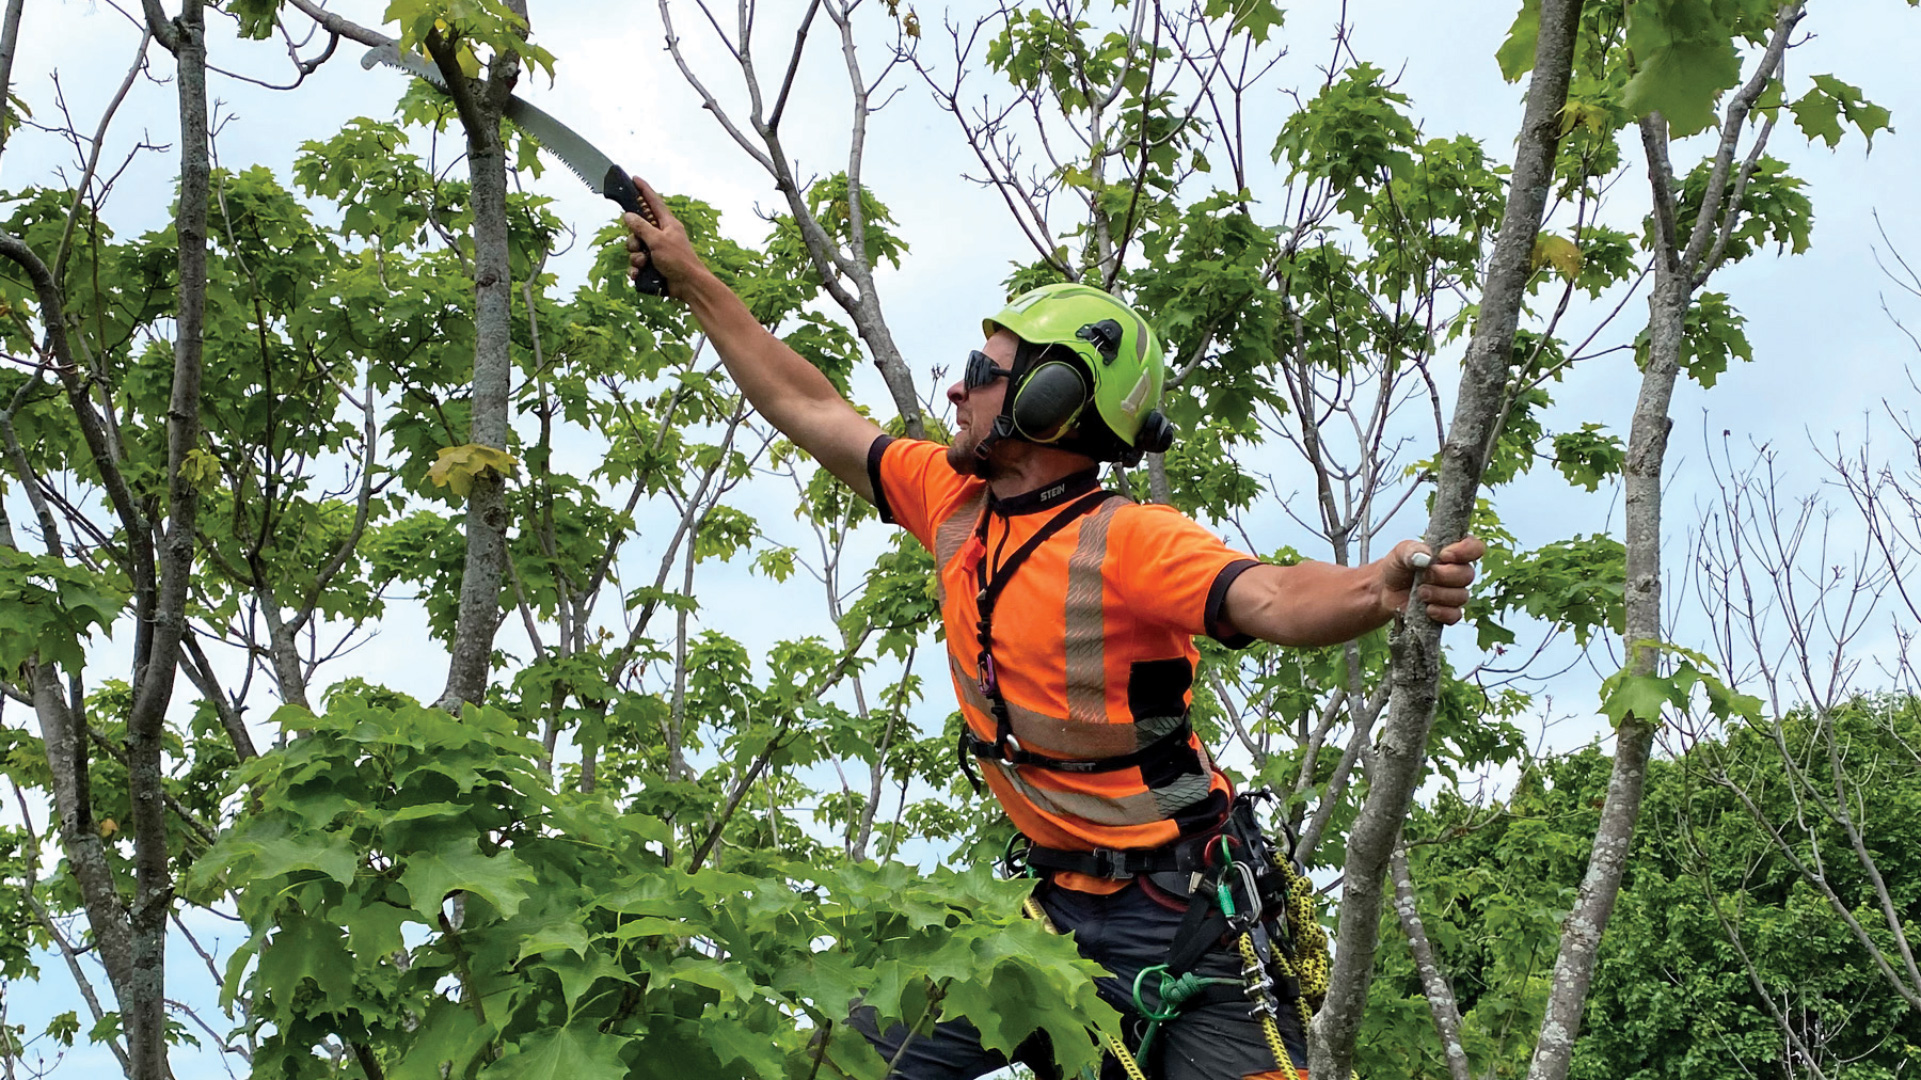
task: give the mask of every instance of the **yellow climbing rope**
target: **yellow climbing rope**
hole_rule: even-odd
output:
[[[1281,1036],[1274,1016],[1271,1011],[1260,1011],[1261,1028],[1269,1049],[1286,1080],[1301,1080]],[[1239,948],[1243,961],[1250,970],[1258,970],[1261,965],[1251,934],[1244,932],[1239,939]],[[1285,969],[1287,962],[1277,953],[1277,957]]]
[[[1304,1035],[1311,1024],[1314,1005],[1326,999],[1330,969],[1327,935],[1315,915],[1312,886],[1297,872],[1290,857],[1278,863],[1287,889],[1283,921],[1289,938],[1287,945],[1273,950],[1274,961],[1282,974],[1294,980],[1300,992],[1295,999]],[[1302,1080],[1281,1037],[1272,1008],[1257,1009],[1265,1041],[1285,1080]],[[1247,972],[1258,973],[1263,966],[1250,931],[1239,935],[1239,949]],[[1231,861],[1224,844],[1222,853]]]
[[[1293,943],[1292,974],[1297,980],[1301,988],[1300,1006],[1304,1024],[1311,1019],[1313,1007],[1324,1000],[1328,991],[1331,967],[1328,938],[1316,915],[1312,885],[1295,871],[1291,860],[1280,863],[1287,886],[1286,924]],[[1290,963],[1284,956],[1283,964]]]

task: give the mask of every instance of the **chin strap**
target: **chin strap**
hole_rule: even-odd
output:
[[[977,444],[973,454],[976,461],[982,463],[987,462],[995,446],[1002,440],[1020,438],[1014,430],[1011,418],[1004,414],[997,416],[989,432]]]

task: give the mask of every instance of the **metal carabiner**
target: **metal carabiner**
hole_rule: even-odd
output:
[[[1243,861],[1229,863],[1229,868],[1238,872],[1242,880],[1251,910],[1243,915],[1249,925],[1256,925],[1260,923],[1264,908],[1254,872],[1250,863]],[[1223,874],[1222,888],[1225,892],[1229,887]]]

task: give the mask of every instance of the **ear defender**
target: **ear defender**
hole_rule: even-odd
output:
[[[1170,448],[1176,436],[1176,431],[1173,425],[1159,410],[1150,410],[1143,419],[1141,427],[1136,437],[1135,448],[1146,453],[1164,453]]]
[[[1091,387],[1077,365],[1060,361],[1048,361],[1037,366],[1021,382],[1009,409],[1013,426],[1019,436],[1034,443],[1049,444],[1057,441],[1072,428],[1091,396]]]

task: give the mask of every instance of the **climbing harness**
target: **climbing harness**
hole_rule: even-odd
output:
[[[1326,996],[1329,971],[1327,935],[1315,916],[1313,888],[1293,856],[1294,838],[1285,830],[1287,852],[1276,852],[1256,820],[1255,803],[1268,792],[1237,795],[1219,830],[1154,850],[1078,852],[1044,848],[1015,836],[1003,857],[1002,872],[1010,877],[1038,877],[1043,870],[1070,870],[1114,878],[1187,873],[1190,905],[1170,945],[1167,962],[1142,969],[1132,982],[1132,1005],[1145,1024],[1137,1048],[1131,1052],[1112,1035],[1105,1036],[1106,1050],[1120,1062],[1131,1080],[1144,1080],[1154,1039],[1163,1025],[1176,1019],[1185,1005],[1245,1000],[1286,1080],[1301,1080],[1279,1032],[1278,1013],[1291,1000],[1305,1032],[1315,1006]],[[1191,970],[1212,947],[1233,939],[1243,965],[1238,979],[1203,978]],[[1023,910],[1057,933],[1037,900],[1030,896]]]
[[[1001,693],[992,649],[993,615],[998,598],[1016,571],[1035,550],[1071,522],[1091,512],[1116,494],[1100,489],[1084,495],[1054,515],[1003,561],[996,554],[991,571],[986,556],[986,536],[993,509],[984,506],[970,546],[963,554],[979,586],[977,597],[978,686],[996,721],[996,738],[991,742],[978,738],[963,724],[957,751],[962,768],[978,794],[982,787],[969,759],[976,756],[1018,764],[1036,764],[1068,771],[1111,771],[1139,763],[1118,758],[1093,761],[1058,760],[1035,755],[1025,750],[1014,735],[1011,709]]]
[[[1293,857],[1293,837],[1279,859],[1257,821],[1254,796],[1241,795],[1220,816],[1180,822],[1183,831],[1198,831],[1157,848],[1080,851],[1045,848],[1017,836],[1002,862],[1008,876],[1071,872],[1107,879],[1173,877],[1185,886],[1173,891],[1190,899],[1164,963],[1142,970],[1132,986],[1133,1008],[1146,1022],[1135,1051],[1113,1035],[1105,1036],[1107,1050],[1133,1080],[1142,1080],[1159,1030],[1190,1006],[1238,1002],[1247,1006],[1286,1080],[1300,1080],[1276,1019],[1290,1000],[1305,1026],[1326,991],[1326,937],[1314,917],[1312,889]],[[1076,775],[1156,768],[1183,751],[1195,760],[1178,778],[1205,776],[1204,760],[1190,746],[1193,728],[1184,708],[1163,717],[1137,718],[1132,743],[1110,753],[1089,735],[1113,731],[1118,726],[1078,718],[1050,718],[1011,706],[1002,693],[994,648],[994,619],[998,599],[1030,555],[1069,525],[1096,513],[1116,494],[1099,489],[1060,495],[1070,501],[1002,559],[1012,531],[1003,532],[990,558],[988,540],[995,504],[988,498],[964,546],[944,532],[942,566],[957,565],[976,588],[975,678],[965,679],[963,646],[950,642],[963,705],[972,704],[977,722],[991,716],[994,730],[991,741],[963,722],[956,749],[962,770],[978,793],[982,787],[974,759],[996,763],[1017,783],[1020,766]],[[1236,941],[1243,965],[1238,978],[1203,977],[1194,969],[1212,949]],[[1051,931],[1055,929],[1038,901],[1030,897],[1023,910]],[[1158,785],[1144,793],[1161,820],[1170,817]],[[1016,722],[1038,748],[1066,752],[1056,756],[1023,746]],[[1169,796],[1184,794],[1169,785]]]

